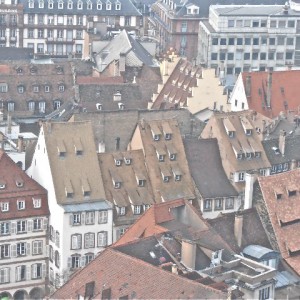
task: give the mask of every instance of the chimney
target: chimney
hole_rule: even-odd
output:
[[[256,174],[252,174],[246,173],[245,176],[245,196],[244,205],[244,209],[248,209],[252,208],[253,192],[253,187],[255,182],[257,178],[257,176]]]
[[[120,137],[118,137],[114,140],[116,140],[116,145],[115,150],[118,151],[119,151],[120,145]]]
[[[12,128],[12,118],[10,114],[8,114],[7,117],[7,131],[8,129],[7,133],[10,134],[11,134]]]
[[[18,152],[23,152],[24,146],[24,139],[22,135],[19,135],[18,138]]]
[[[297,161],[294,159],[292,159],[290,169],[293,170],[297,168]]]
[[[286,132],[285,130],[281,130],[280,132],[279,139],[279,149],[283,157],[285,154],[285,148],[286,140],[285,142],[286,136]]]
[[[270,71],[268,72],[267,87],[267,107],[270,108],[271,106],[271,98],[272,82],[272,72]]]
[[[125,72],[125,66],[126,54],[122,52],[120,53],[119,64],[119,72]]]
[[[235,214],[234,227],[234,233],[236,240],[237,243],[240,248],[242,243],[243,224],[243,215],[237,213]]]
[[[104,153],[105,151],[105,145],[104,141],[100,141],[98,145],[98,153]]]
[[[245,85],[245,89],[246,97],[250,97],[251,95],[251,75],[247,75],[246,78]]]
[[[173,264],[172,267],[172,273],[174,274],[178,274],[178,269],[176,264]]]
[[[195,269],[196,253],[196,245],[193,241],[187,240],[182,240],[181,253],[181,263],[183,263],[185,267],[189,268],[193,270]]]

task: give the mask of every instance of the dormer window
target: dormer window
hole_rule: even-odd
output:
[[[122,100],[122,96],[120,92],[121,91],[116,91],[118,92],[114,93],[113,97],[114,101],[121,101]]]
[[[97,1],[97,10],[102,10],[102,2],[101,1]]]
[[[153,135],[154,142],[155,141],[159,141],[160,139],[160,135],[157,134]]]
[[[125,106],[123,103],[118,103],[119,109],[120,110],[124,110]]]
[[[170,178],[170,176],[163,176],[163,181],[165,182],[169,182]]]
[[[58,5],[58,9],[63,9],[63,6],[64,4],[62,0],[59,0]]]
[[[173,135],[169,133],[165,133],[165,140],[171,140],[172,136]]]
[[[100,103],[96,103],[96,109],[98,110],[102,110],[102,104]]]
[[[256,158],[260,158],[261,156],[261,152],[255,152],[255,156]]]
[[[44,8],[44,1],[43,0],[39,0],[39,8]]]
[[[144,211],[148,210],[150,208],[150,204],[144,204]]]
[[[182,175],[179,174],[175,175],[174,179],[175,177],[175,181],[180,181],[181,180],[181,176]]]
[[[73,2],[72,1],[68,1],[68,7],[67,5],[68,9],[73,9]]]
[[[29,0],[28,4],[29,8],[34,8],[34,0]]]
[[[22,75],[23,73],[23,69],[20,67],[19,66],[16,70],[17,74]]]
[[[121,182],[114,182],[114,187],[115,189],[119,189],[121,186]]]
[[[297,193],[297,191],[296,187],[288,187],[287,190],[288,196],[291,197],[296,195]]]
[[[165,156],[160,154],[158,156],[158,160],[161,162],[163,162],[165,158]]]
[[[64,84],[59,84],[58,89],[60,92],[64,92],[65,88]]]
[[[126,207],[117,207],[118,216],[119,215],[125,215],[126,213]]]
[[[92,3],[93,2],[89,1],[87,3],[87,8],[88,10],[92,10]]]
[[[277,201],[278,200],[282,199],[282,193],[275,193],[276,197]]]
[[[250,129],[246,129],[246,135],[250,136],[251,134],[252,136],[252,130]]]
[[[136,215],[141,214],[141,205],[134,205],[133,208],[134,206],[133,213]]]
[[[63,74],[63,67],[61,66],[57,66],[56,69],[57,74]]]
[[[234,131],[228,131],[228,136],[231,138],[233,138],[235,133]]]
[[[119,159],[115,159],[115,165],[117,166],[121,166],[122,162],[123,161]]]
[[[50,0],[48,3],[48,7],[49,9],[53,9],[54,4],[53,0]]]
[[[24,181],[21,179],[17,179],[16,182],[16,186],[19,187],[23,187],[24,185]]]
[[[0,92],[2,93],[6,93],[8,91],[8,87],[7,83],[0,83]]]
[[[111,3],[112,2],[108,1],[106,3],[106,10],[111,10]]]
[[[127,165],[131,165],[131,158],[125,158],[125,164]]]
[[[24,94],[25,89],[23,85],[19,85],[18,88],[18,93],[22,94],[23,92]]]
[[[62,142],[57,148],[58,150],[58,155],[60,158],[64,158],[66,155],[66,150],[64,145],[63,144]]]
[[[118,0],[115,5],[115,10],[121,10],[121,4]]]
[[[169,154],[169,158],[171,161],[175,161],[176,159],[176,154],[174,153],[170,154],[172,153]]]
[[[34,93],[38,93],[39,91],[39,86],[38,85],[34,85],[33,87],[33,91]]]
[[[32,198],[33,202],[33,207],[36,208],[41,208],[41,199],[39,198]]]
[[[139,179],[138,182],[138,186],[140,187],[144,187],[145,186],[145,182],[147,182],[143,179]]]
[[[77,9],[83,10],[81,9],[83,9],[83,2],[82,1],[78,1],[77,5]]]
[[[20,210],[24,210],[25,208],[25,200],[18,200],[17,203],[17,209]]]
[[[0,185],[0,189],[3,189],[1,190],[5,189],[6,185],[4,182],[1,182]]]
[[[31,67],[30,70],[31,75],[32,74],[36,74],[37,72],[37,68],[35,67]]]
[[[243,154],[242,153],[238,153],[237,156],[237,157],[240,161],[243,157]]]
[[[246,157],[247,159],[251,159],[252,155],[252,153],[246,153]]]

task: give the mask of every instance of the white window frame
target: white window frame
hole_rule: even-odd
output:
[[[41,240],[36,240],[32,242],[32,255],[41,255],[43,252],[43,241]]]
[[[77,9],[82,10],[83,8],[83,2],[82,1],[78,1],[77,5]]]
[[[84,236],[84,247],[85,249],[94,248],[95,246],[95,233],[89,232],[90,233],[85,233]]]
[[[32,264],[31,267],[31,278],[34,279],[38,279],[43,277],[43,267],[41,263],[35,263],[37,264]],[[38,274],[39,272],[39,276]]]
[[[8,212],[9,210],[9,202],[1,202],[1,211],[4,212]]]
[[[33,207],[36,208],[41,208],[41,198],[33,198]]]
[[[25,256],[27,252],[26,249],[27,251],[26,247],[26,243],[24,242],[20,242],[16,244],[17,248],[17,256]]]
[[[118,210],[118,215],[125,215],[126,213],[126,207],[119,207]]]
[[[141,205],[134,205],[133,213],[134,215],[138,215],[141,214]]]
[[[74,234],[72,235],[71,236],[71,250],[77,250],[82,248],[82,235],[80,234]]]
[[[101,231],[103,232],[98,232],[97,237],[97,243],[98,247],[103,247],[107,246],[107,231]]]
[[[111,2],[109,1],[107,1],[106,4],[106,10],[111,10],[112,6]]]
[[[16,269],[16,280],[17,282],[24,281],[25,281],[27,277],[26,274],[27,276],[26,272],[27,270],[26,265],[19,265],[21,266],[17,266]],[[23,276],[22,278],[22,273],[24,273]]]
[[[98,211],[98,224],[104,224],[108,222],[108,211],[106,210],[101,210],[103,211]]]
[[[10,249],[11,245],[9,244],[4,244],[0,246],[0,257],[1,259],[10,258]]]
[[[4,268],[1,268],[0,271],[0,283],[9,283],[10,281],[10,268],[8,267]]]
[[[26,220],[19,220],[18,222],[17,220],[16,230],[17,228],[17,233],[23,233],[27,232],[27,224]]]
[[[1,236],[5,235],[9,235],[10,233],[10,222],[1,222],[0,225],[0,234]]]
[[[20,210],[24,210],[25,208],[25,200],[17,200],[17,209]]]
[[[42,228],[43,224],[43,219],[41,218],[37,218],[33,219],[33,226],[32,230],[34,231],[38,231],[42,230],[43,226]]]
[[[211,211],[212,209],[212,199],[204,199],[203,202],[203,210],[206,211]],[[207,205],[208,204],[210,205]]]
[[[85,217],[85,224],[88,225],[93,225],[95,222],[95,212],[93,211],[89,211],[91,212],[86,212]]]

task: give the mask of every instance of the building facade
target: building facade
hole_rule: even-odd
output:
[[[47,191],[29,177],[5,154],[3,150],[0,150],[0,220],[0,299],[40,299],[44,297],[47,292],[46,286],[48,281],[48,275],[47,271],[48,261],[48,251],[47,232],[49,212],[47,198]]]
[[[237,6],[215,5],[210,7],[209,19],[205,21],[201,21],[199,27],[198,55],[197,62],[208,67],[216,68],[220,72],[225,72],[225,74],[238,74],[242,71],[261,70],[290,66],[300,66],[300,16],[298,7],[293,6],[293,2],[291,0],[289,5],[249,5]]]

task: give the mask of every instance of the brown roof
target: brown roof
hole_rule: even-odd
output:
[[[72,67],[70,62],[63,62],[51,64],[32,64],[22,61],[14,61],[0,66],[6,72],[0,72],[0,82],[4,82],[8,84],[8,93],[1,93],[1,99],[4,103],[4,109],[7,109],[7,102],[15,102],[14,115],[18,115],[24,117],[34,115],[41,115],[38,111],[38,103],[42,101],[46,102],[45,110],[45,114],[48,114],[54,110],[54,101],[59,99],[62,103],[68,100],[73,100],[75,96],[73,85]],[[33,112],[28,109],[28,101],[34,101],[36,110]],[[18,87],[23,86],[24,92],[19,94]],[[64,84],[64,91],[59,91],[59,85]],[[39,91],[34,93],[33,87],[38,85]],[[45,92],[45,86],[50,86],[50,92]],[[34,73],[30,71],[34,69]]]
[[[46,150],[48,154],[57,201],[61,204],[71,204],[75,202],[91,201],[97,201],[105,199],[105,195],[100,168],[99,166],[91,123],[89,122],[72,122],[70,123],[43,123],[42,128],[45,138],[46,146]],[[90,195],[83,196],[84,190]],[[67,198],[67,193],[72,196]]]
[[[300,247],[300,208],[299,204],[300,198],[300,191],[299,187],[300,177],[300,169],[296,169],[291,171],[266,177],[260,177],[258,178],[263,198],[265,202],[269,217],[276,237],[277,243],[283,259],[300,275],[300,257],[299,253]]]
[[[250,97],[247,97],[249,108],[254,110],[270,118],[273,118],[279,115],[281,111],[286,112],[290,110],[298,110],[300,103],[299,95],[300,91],[299,79],[300,79],[300,70],[289,70],[287,71],[276,71],[272,72],[271,89],[270,107],[268,107],[267,99],[268,89],[268,84],[270,73],[266,72],[260,72],[242,73],[242,76],[245,87],[246,85],[246,81],[250,82]]]
[[[86,284],[94,281],[94,297],[91,299],[103,299],[104,293],[109,293],[111,299],[117,299],[123,296],[128,296],[129,298],[146,299],[225,299],[226,295],[220,291],[197,282],[172,273],[143,261],[120,252],[112,248],[108,248],[92,261],[89,265],[78,272],[63,286],[54,293],[50,298],[53,299],[77,299],[78,295],[85,296],[86,288]]]
[[[144,161],[144,156],[142,150],[136,150],[132,151],[107,153],[102,153],[98,154],[98,157],[103,178],[103,183],[108,200],[118,207],[126,207],[126,215],[115,218],[115,223],[119,221],[123,222],[127,219],[131,223],[135,220],[137,216],[133,214],[131,205],[150,205],[154,203],[154,198],[150,181]],[[121,186],[117,189],[112,182],[117,179]],[[143,180],[143,186],[138,186],[138,180]],[[116,160],[119,160],[120,165],[116,165]]]
[[[3,212],[0,209],[0,219],[2,220],[20,218],[36,216],[49,215],[47,196],[47,191],[18,167],[4,151],[0,149],[0,183],[3,188],[0,189],[0,203],[5,202],[9,202],[9,212]],[[25,200],[25,210],[17,210],[17,200]],[[41,208],[33,208],[33,198],[41,199]]]
[[[78,76],[76,79],[77,84],[81,85],[90,84],[101,84],[105,83],[106,84],[110,84],[123,83],[123,79],[121,76],[111,77],[102,77],[84,76]]]
[[[195,195],[194,188],[187,161],[184,147],[177,121],[175,120],[163,120],[149,121],[142,120],[138,124],[128,149],[143,149],[145,157],[145,161],[148,168],[148,172],[153,189],[156,204],[157,203],[181,198],[190,199],[194,199]],[[175,179],[177,173],[180,177],[179,181]],[[158,140],[155,140],[155,135],[159,137]],[[169,138],[166,138],[166,134],[170,134]],[[168,181],[164,181],[166,177],[168,177]]]
[[[162,90],[160,91],[153,104],[152,109],[173,108],[185,106],[187,105],[187,98],[192,95],[191,88],[197,86],[197,78],[201,77],[201,67],[193,67],[191,62],[190,62],[185,59],[180,59],[174,69],[172,73],[169,77],[167,81],[163,86]]]
[[[256,125],[257,116],[255,116],[255,121],[251,111],[242,111],[244,112],[224,113],[215,113],[207,123],[201,135],[202,138],[217,138],[223,166],[228,178],[230,178],[231,174],[237,172],[263,169],[270,168],[271,166],[264,151]],[[246,129],[250,129],[251,133],[246,135]],[[251,155],[251,159],[247,159],[247,153]],[[242,155],[242,159],[238,159],[237,154]],[[256,157],[256,153],[260,153],[260,157]],[[232,132],[232,137],[229,136],[229,132]],[[240,186],[235,185],[238,191]]]

